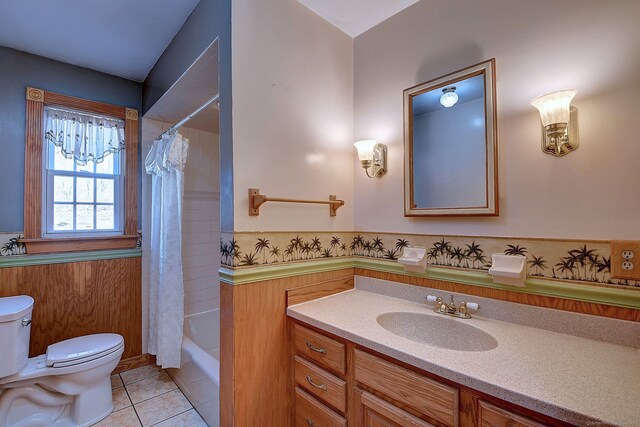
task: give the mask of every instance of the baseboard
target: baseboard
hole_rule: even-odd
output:
[[[120,362],[111,374],[116,374],[133,369],[144,366],[151,365],[156,363],[156,359],[154,355],[146,354],[142,354],[142,355],[131,357],[120,361]]]

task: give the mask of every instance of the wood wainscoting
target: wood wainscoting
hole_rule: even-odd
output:
[[[286,308],[288,299],[300,301],[305,300],[304,294],[319,296],[331,294],[334,287],[340,291],[354,287],[354,268],[303,275],[239,285],[221,284],[221,311],[220,412],[220,426],[270,425],[282,427],[290,427],[292,421],[294,394],[291,384],[291,364],[290,331],[287,323]],[[287,296],[289,289],[304,289]]]
[[[29,295],[35,299],[31,330],[30,357],[45,353],[47,346],[59,341],[88,334],[109,332],[123,335],[125,342],[125,349],[122,359],[142,355],[141,296],[141,257],[133,257],[66,263],[11,267],[0,269],[0,297],[20,295]]]

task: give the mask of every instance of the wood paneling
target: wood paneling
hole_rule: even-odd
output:
[[[44,106],[42,99],[38,100],[34,100],[29,97],[29,91],[27,95],[25,157],[24,198],[24,230],[26,238],[41,238],[42,216],[42,178],[43,156],[43,114]]]
[[[31,332],[30,357],[45,353],[47,346],[59,341],[88,334],[109,332],[123,335],[125,342],[125,349],[122,359],[140,355],[142,342],[141,319],[141,257],[67,263],[14,267],[0,269],[0,296],[29,295],[35,299]]]
[[[286,316],[287,290],[312,284],[345,279],[353,276],[353,268],[328,272],[311,274],[234,286],[221,282],[221,425],[226,427],[254,425],[263,422],[282,427],[290,427],[294,418],[294,391],[291,385],[291,339]]]
[[[357,268],[354,274],[362,276],[442,290],[461,293],[517,303],[580,313],[640,322],[640,310],[579,301],[524,293],[462,284],[417,277]]]
[[[352,289],[354,288],[354,277],[346,277],[333,281],[329,281],[297,288],[287,290],[287,306],[298,304],[337,293]]]

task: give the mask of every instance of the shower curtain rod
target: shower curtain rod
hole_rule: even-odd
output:
[[[213,97],[208,100],[202,105],[194,111],[162,133],[167,133],[171,134],[177,132],[178,129],[203,110],[211,104],[219,99],[219,93]]]

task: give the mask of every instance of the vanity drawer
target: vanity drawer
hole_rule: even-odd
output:
[[[340,411],[344,413],[346,409],[347,383],[339,378],[329,373],[296,355],[295,358],[295,379],[298,384],[309,392]]]
[[[372,355],[356,349],[355,354],[355,377],[356,381],[374,389],[393,399],[404,403],[424,414],[444,424],[451,426],[458,426],[458,413],[459,391],[455,388],[451,387]]]
[[[296,324],[294,328],[294,339],[296,352],[316,362],[322,366],[344,375],[346,371],[346,348],[343,343],[327,337],[300,325]]]
[[[347,420],[316,400],[297,386],[295,392],[295,427],[347,427]]]
[[[543,424],[540,424],[534,421],[493,405],[480,399],[479,402],[479,414],[478,427],[543,427]]]

